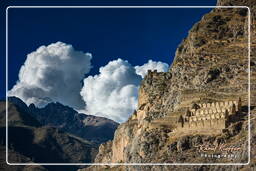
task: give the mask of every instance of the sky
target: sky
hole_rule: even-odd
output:
[[[154,8],[146,9],[139,9],[131,8],[127,9],[113,8],[104,9],[81,8],[77,9],[73,8],[58,9],[54,8],[9,8],[8,13],[8,52],[9,66],[8,89],[15,95],[20,96],[28,103],[37,103],[39,107],[48,101],[45,97],[50,97],[50,100],[59,101],[85,112],[90,112],[97,115],[111,118],[119,122],[125,121],[133,109],[136,108],[137,92],[140,82],[143,78],[147,69],[156,69],[160,71],[166,71],[171,64],[175,55],[176,48],[187,35],[189,30],[205,14],[212,9],[192,8],[158,9]],[[215,5],[216,1],[173,1],[169,3],[161,2],[157,4],[150,1],[146,3],[137,1],[136,5]],[[4,97],[5,89],[4,85],[5,79],[4,72],[5,68],[4,53],[5,43],[1,40],[1,79],[0,97]],[[113,2],[108,4],[103,3],[74,1],[74,4],[66,3],[60,4],[63,5],[135,5],[130,2],[118,3]],[[57,1],[39,2],[31,5],[59,5]],[[9,5],[25,5],[29,2],[11,1]],[[0,12],[3,19],[3,5]],[[3,36],[4,29],[2,24],[1,31]],[[119,102],[123,103],[118,106],[113,105]],[[119,117],[120,112],[126,113]],[[125,109],[125,106],[133,106]],[[108,113],[99,113],[105,111]]]

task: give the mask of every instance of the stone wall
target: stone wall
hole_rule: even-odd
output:
[[[180,116],[177,120],[177,125],[173,132],[194,133],[210,134],[217,133],[221,133],[223,129],[225,129],[229,123],[229,116],[235,114],[240,111],[241,107],[241,100],[240,97],[238,101],[230,101],[218,102],[208,103],[194,104],[187,110],[185,114],[181,115]]]
[[[178,124],[176,130],[175,128],[174,132],[190,134],[196,133],[201,134],[219,134],[223,131],[222,130],[226,128],[226,121],[224,117],[218,119],[204,120],[188,122],[185,122],[183,126],[183,128],[181,124]]]

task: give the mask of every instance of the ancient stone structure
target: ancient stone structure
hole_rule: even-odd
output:
[[[193,104],[184,114],[179,117],[177,121],[177,126],[175,130],[174,128],[174,132],[192,133],[211,134],[216,134],[221,133],[223,129],[227,128],[229,121],[230,115],[234,115],[241,110],[241,100],[240,97],[238,101],[231,101],[219,102],[209,103]]]
[[[153,70],[152,72],[152,70],[148,70],[148,75],[151,75],[153,73],[157,73],[157,70]]]

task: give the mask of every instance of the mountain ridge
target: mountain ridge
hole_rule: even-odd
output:
[[[117,127],[118,123],[106,118],[83,114],[84,113],[79,113],[72,108],[68,106],[63,105],[58,102],[53,102],[48,104],[42,108],[37,108],[33,103],[28,106],[17,97],[8,97],[9,101],[19,106],[23,110],[28,113],[36,119],[43,125],[46,125],[58,128],[64,131],[75,135],[95,142],[99,144],[113,138],[114,131]]]
[[[111,131],[115,128],[111,126],[116,123],[105,118],[100,118],[83,114],[80,114],[71,108],[58,103],[53,103],[42,109],[36,108],[33,104],[28,107],[21,99],[14,97],[9,97],[8,106],[8,151],[8,162],[13,163],[73,163],[92,163],[98,151],[99,144],[103,141],[109,140],[111,137]],[[37,169],[53,171],[62,170],[78,170],[76,169],[87,166],[42,166],[34,167],[16,166],[18,167],[8,166],[5,162],[5,155],[0,158],[2,168],[6,170],[19,170],[23,169],[32,170],[37,170]],[[5,149],[6,117],[6,101],[0,101],[0,149],[2,153]],[[87,139],[79,134],[73,135],[71,131],[64,125],[75,124],[77,122],[70,122],[74,119],[81,119],[81,124],[76,127],[78,133],[80,127],[87,123],[88,127],[83,127],[84,131],[91,131],[92,133],[86,135],[91,135],[91,139]],[[106,133],[110,130],[109,134],[100,134],[102,127]],[[82,122],[84,120],[89,117],[89,121]],[[110,123],[110,128],[108,125],[104,126],[104,124],[108,124],[108,120]],[[95,120],[102,124],[95,123],[92,121]],[[38,116],[41,116],[41,120],[37,120]],[[56,115],[52,119],[50,115]],[[94,132],[98,133],[93,137]],[[42,122],[44,118],[46,121]],[[104,122],[99,122],[103,120]]]

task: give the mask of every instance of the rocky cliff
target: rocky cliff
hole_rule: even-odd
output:
[[[251,11],[251,61],[248,60],[248,12],[247,8],[215,8],[209,13],[203,16],[201,20],[193,26],[189,32],[188,37],[183,40],[177,49],[174,61],[168,72],[164,73],[149,72],[140,86],[139,95],[138,108],[127,121],[119,126],[115,133],[114,139],[100,146],[98,155],[96,157],[95,162],[100,163],[197,163],[231,163],[235,162],[244,163],[248,163],[248,68],[250,65],[251,71],[251,134],[251,146],[255,145],[255,117],[256,111],[255,107],[256,98],[255,94],[256,90],[255,74],[256,68],[256,38],[256,1],[252,0],[220,0],[217,5],[227,6],[240,5],[249,7]],[[173,135],[172,132],[178,117],[185,112],[188,107],[196,103],[207,103],[239,99],[237,98],[241,97],[242,103],[242,109],[238,114],[238,118],[232,121],[222,134],[214,135],[201,135],[200,133],[188,135]],[[239,147],[236,158],[226,158],[202,157],[197,147],[206,143],[211,144],[224,144],[228,147]],[[182,166],[120,166],[116,167],[104,166],[112,170],[180,170]],[[256,151],[252,148],[251,153],[251,165],[243,166],[225,166],[227,170],[240,168],[249,169],[250,167],[256,169],[255,162],[255,155]],[[219,166],[195,166],[191,167],[182,167],[182,170],[191,170],[195,169],[208,170],[219,170]],[[88,169],[100,170],[103,167],[92,167]]]

